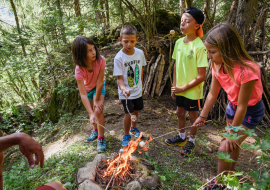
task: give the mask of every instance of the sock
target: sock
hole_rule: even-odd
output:
[[[99,136],[98,135],[98,140],[103,139],[104,141],[104,135],[103,137]]]
[[[194,145],[195,143],[195,139],[197,138],[191,138],[190,136],[189,141],[193,142]]]
[[[93,131],[98,131],[98,129],[93,129]]]
[[[183,133],[179,132],[179,137],[184,140],[185,140],[185,139],[186,135],[185,137],[186,132]]]

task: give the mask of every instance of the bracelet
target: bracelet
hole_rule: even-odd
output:
[[[207,118],[208,117],[204,117],[200,115],[198,116],[201,117],[204,121],[205,122]]]

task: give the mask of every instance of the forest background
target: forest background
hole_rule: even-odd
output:
[[[269,115],[270,111],[269,106],[268,74],[270,33],[270,16],[268,12],[270,3],[265,0],[180,0],[77,0],[5,0],[0,3],[1,7],[6,6],[14,16],[15,20],[14,25],[4,21],[0,20],[0,118],[0,136],[19,131],[28,133],[44,144],[51,143],[62,136],[71,134],[75,124],[61,132],[57,138],[50,140],[43,134],[60,126],[66,125],[79,114],[85,111],[79,97],[78,90],[74,76],[74,66],[71,53],[71,43],[76,36],[82,35],[92,37],[106,56],[107,63],[106,72],[106,83],[108,87],[107,99],[117,99],[115,78],[112,77],[113,56],[119,45],[116,41],[122,24],[134,24],[140,32],[140,40],[138,45],[145,51],[147,62],[153,65],[144,70],[146,75],[151,82],[145,90],[145,98],[151,101],[151,97],[163,96],[167,98],[166,93],[170,87],[169,79],[164,81],[166,71],[170,70],[171,64],[169,57],[171,36],[167,34],[172,29],[177,32],[172,38],[172,48],[176,39],[181,37],[179,29],[180,18],[185,8],[191,5],[201,9],[206,16],[204,27],[204,34],[215,25],[226,21],[233,25],[238,31],[243,40],[250,55],[262,65],[262,76],[264,87],[264,101],[266,108],[266,114],[261,125],[266,132],[270,123]],[[162,78],[151,76],[163,81],[162,85],[165,91],[151,93],[152,80],[150,80],[151,70],[155,69],[153,62],[160,53],[164,56],[165,66],[163,70],[164,76]],[[222,92],[209,117],[217,122],[224,122],[224,111],[227,101],[225,92]],[[23,163],[16,156],[17,148],[8,153],[8,158],[13,159],[15,163]],[[73,179],[76,168],[70,165],[73,175],[65,181],[72,188],[76,186]],[[205,87],[204,98],[208,94],[211,79],[209,71]],[[165,185],[166,177],[177,182],[177,177],[162,173]],[[23,164],[13,168],[17,172],[25,172]],[[62,173],[56,172],[49,179],[59,178]],[[76,152],[67,158],[70,162],[77,157]],[[28,181],[27,185],[36,185],[50,179],[33,183]],[[55,157],[54,161],[48,162],[53,165],[59,162],[59,157]],[[257,178],[265,183],[263,187],[269,187],[269,181]],[[194,187],[202,183],[203,179],[197,179]],[[6,188],[12,183],[12,175],[6,184]],[[270,143],[267,137],[265,141],[257,140],[257,146],[259,142]],[[11,166],[7,165],[5,170],[10,171]],[[190,185],[178,183],[179,187]],[[30,174],[20,179],[23,182]],[[85,157],[80,163],[85,163]]]

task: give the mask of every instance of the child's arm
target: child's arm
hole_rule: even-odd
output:
[[[91,124],[96,123],[96,121],[94,113],[92,109],[89,101],[87,95],[86,90],[84,85],[84,81],[82,80],[77,80],[77,82],[81,98],[84,105],[86,109],[89,114],[90,118],[90,122]]]
[[[95,101],[95,105],[94,105],[98,110],[99,108],[99,112],[102,112],[104,106],[102,101],[100,101],[100,98],[103,86],[103,81],[105,70],[105,68],[102,69],[101,68],[97,79],[96,94]]]
[[[208,114],[212,108],[216,101],[221,87],[219,82],[213,74],[212,76],[212,80],[210,92],[208,94],[204,105],[203,110],[202,109],[200,116],[202,117],[198,117],[194,123],[192,124],[195,125],[202,126],[208,115]]]
[[[204,81],[206,76],[206,67],[198,67],[198,76],[189,83],[186,85],[181,87],[177,87],[174,85],[173,89],[172,87],[172,91],[175,95],[177,93],[181,93],[185,91],[198,85]],[[174,73],[175,75],[175,70]]]
[[[123,76],[121,75],[122,76],[117,76],[117,82],[119,87],[123,93],[123,94],[125,97],[129,97],[130,95],[130,90],[127,90],[123,80]]]
[[[254,88],[255,80],[251,81],[250,81],[241,85],[238,97],[237,109],[232,123],[232,126],[240,126],[246,114],[247,108],[248,103],[252,92]]]
[[[175,89],[176,83],[176,65],[174,65],[173,76],[173,82],[171,90],[171,96],[174,100],[175,98],[175,92],[172,91]]]

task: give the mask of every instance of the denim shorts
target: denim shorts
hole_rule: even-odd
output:
[[[253,106],[251,106],[247,107],[247,111],[243,121],[242,120],[242,125],[243,125],[251,129],[255,128],[262,120],[265,112],[264,104],[263,103],[261,99],[258,103]],[[227,119],[229,119],[233,120],[237,109],[237,105],[233,105],[230,101],[229,103],[226,110],[226,115]]]
[[[96,87],[94,88],[89,92],[87,92],[88,99],[89,101],[93,100],[93,96],[96,95]],[[101,95],[105,95],[106,90],[105,87],[105,81],[103,81],[103,86],[102,90]]]

